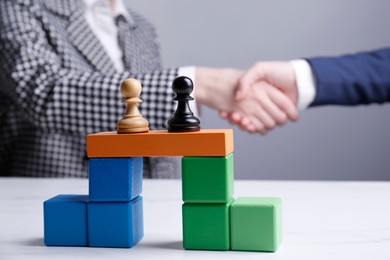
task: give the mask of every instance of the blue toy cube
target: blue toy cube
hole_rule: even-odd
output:
[[[59,195],[44,202],[44,241],[47,246],[87,246],[87,209],[88,195]]]
[[[89,159],[89,196],[90,201],[130,201],[142,193],[143,162],[143,157],[132,157],[130,158],[93,158]]]
[[[88,203],[88,228],[89,246],[98,247],[124,247],[128,248],[132,247],[142,239],[144,233],[143,230],[143,201],[141,195],[129,202],[92,202]]]

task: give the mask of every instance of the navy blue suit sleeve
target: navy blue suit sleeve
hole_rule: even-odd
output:
[[[390,48],[370,52],[360,53],[353,55],[348,55],[332,58],[315,58],[307,59],[311,66],[316,79],[316,96],[314,101],[311,106],[325,105],[329,104],[342,105],[353,105],[375,103],[381,103],[390,102]]]

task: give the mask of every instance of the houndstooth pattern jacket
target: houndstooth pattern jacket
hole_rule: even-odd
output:
[[[149,120],[151,129],[165,129],[167,120],[175,112],[172,97],[171,83],[177,75],[178,69],[162,69],[158,42],[155,30],[151,24],[138,14],[130,11],[134,22],[129,26],[130,42],[125,51],[133,57],[125,63],[125,72],[116,72],[112,62],[89,27],[84,17],[83,1],[77,0],[0,0],[0,168],[0,175],[47,177],[88,177],[85,136],[90,133],[115,130],[116,123],[122,116],[125,108],[121,101],[122,97],[119,88],[121,81],[130,77],[138,78],[144,87],[140,98],[144,100],[139,107],[143,116]],[[177,168],[177,161],[169,158],[145,158],[144,176],[149,177],[178,177]]]

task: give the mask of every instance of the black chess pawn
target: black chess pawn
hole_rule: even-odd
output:
[[[173,82],[172,88],[176,95],[176,97],[172,100],[178,101],[178,105],[176,110],[172,118],[168,120],[168,132],[183,132],[200,131],[200,120],[194,116],[189,106],[189,101],[194,99],[190,95],[193,90],[193,83],[191,79],[187,77],[182,76],[177,78]]]

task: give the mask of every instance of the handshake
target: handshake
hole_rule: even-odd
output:
[[[259,133],[264,135],[277,126],[285,124],[288,120],[297,121],[299,116],[298,109],[298,87],[293,65],[288,62],[258,62],[245,72],[234,69],[218,69],[197,67],[195,79],[196,85],[194,94],[198,103],[206,105],[219,111],[221,117],[227,119],[230,123],[238,125],[241,129],[251,133]]]

